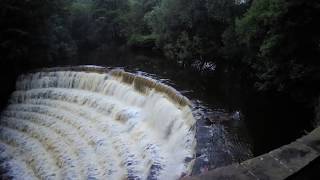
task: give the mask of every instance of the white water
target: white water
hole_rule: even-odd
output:
[[[67,70],[60,71],[56,70],[22,75],[17,81],[16,90],[12,95],[9,106],[1,113],[0,130],[0,169],[6,169],[3,177],[7,176],[16,179],[56,179],[176,179],[191,172],[196,142],[195,137],[195,121],[189,106],[176,101],[172,97],[172,92],[176,93],[177,99],[181,98],[179,93],[172,91],[170,95],[146,85],[147,90],[143,92],[136,90],[134,83],[124,83],[121,76],[114,75],[117,70],[109,73],[67,71]],[[155,81],[143,78],[146,82]],[[93,70],[97,67],[87,67]],[[159,86],[166,86],[158,83]]]

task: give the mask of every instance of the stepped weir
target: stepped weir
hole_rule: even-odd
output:
[[[2,177],[16,179],[78,179],[178,179],[183,176],[190,174],[194,162],[196,142],[195,135],[195,121],[190,106],[190,101],[173,88],[150,78],[126,72],[122,70],[90,66],[81,66],[77,67],[51,68],[38,70],[21,75],[17,80],[16,89],[11,96],[7,108],[1,113],[0,130],[0,157]]]

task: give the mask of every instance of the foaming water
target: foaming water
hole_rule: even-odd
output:
[[[17,82],[16,90],[12,95],[9,106],[1,113],[0,140],[0,160],[6,176],[18,179],[22,177],[26,179],[177,179],[182,176],[190,174],[194,163],[196,142],[195,137],[195,120],[192,114],[189,100],[172,88],[150,78],[125,72],[121,70],[109,70],[102,67],[88,67],[62,68],[48,69],[20,76]]]

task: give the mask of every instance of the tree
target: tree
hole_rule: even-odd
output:
[[[169,58],[178,60],[190,65],[193,62],[197,60],[206,61],[211,61],[212,59],[219,60],[223,59],[223,53],[227,53],[227,50],[222,48],[225,46],[225,40],[231,36],[230,30],[234,30],[234,24],[235,18],[239,16],[244,12],[245,2],[240,3],[233,0],[216,0],[212,1],[204,0],[162,0],[161,3],[146,15],[147,22],[152,29],[158,48],[162,49]],[[224,32],[229,29],[228,33]]]
[[[288,0],[256,0],[244,17],[237,22],[237,31],[242,42],[246,47],[246,53],[245,62],[250,65],[255,74],[256,80],[256,86],[261,90],[271,90],[275,91],[288,92],[292,95],[301,100],[305,100],[306,96],[315,96],[319,91],[319,66],[320,48],[319,50],[320,38],[320,30],[317,24],[320,19],[320,2],[313,0],[308,1]]]
[[[154,7],[158,5],[161,2],[158,0],[133,0],[129,1],[129,10],[127,14],[126,15],[127,24],[127,28],[125,28],[128,40],[127,39],[127,44],[131,47],[152,49],[155,45],[156,35],[155,37],[153,33],[152,35],[152,30],[150,26],[148,25],[147,20],[148,13],[152,11]]]
[[[2,66],[6,66],[9,63],[14,63],[18,66],[30,64],[29,59],[35,64],[35,58],[38,57],[38,61],[47,59],[47,54],[49,45],[47,40],[49,31],[49,22],[48,20],[53,14],[58,12],[63,5],[64,1],[48,1],[36,0],[30,1],[8,0],[3,0],[1,3],[1,8],[0,21],[1,25],[0,32],[0,49],[1,53],[0,57]]]

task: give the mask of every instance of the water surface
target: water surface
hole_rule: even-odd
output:
[[[91,54],[85,54],[78,59],[79,64],[86,64],[91,63],[98,65],[116,67],[122,68],[130,72],[150,77],[173,87],[190,99],[193,105],[193,114],[197,121],[197,131],[196,135],[197,143],[195,164],[193,170],[193,174],[197,174],[218,167],[245,160],[253,156],[252,151],[252,141],[246,125],[242,111],[243,103],[243,99],[242,92],[238,92],[235,87],[239,86],[239,81],[226,72],[218,72],[225,70],[221,67],[200,73],[194,70],[185,68],[160,56],[156,56],[152,53],[140,52],[126,52],[113,54],[100,52]]]

